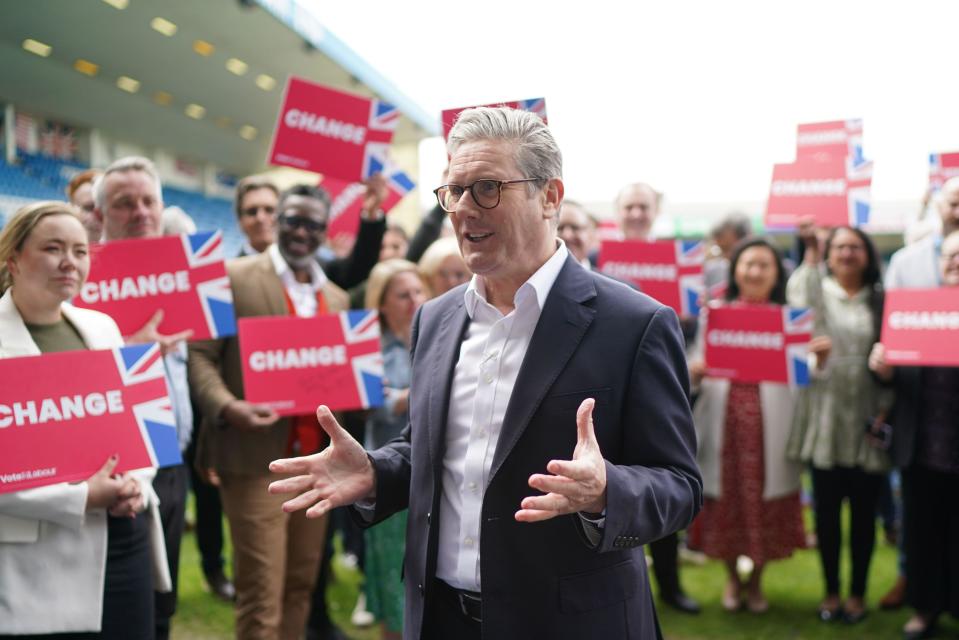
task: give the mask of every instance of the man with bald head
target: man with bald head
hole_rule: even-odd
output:
[[[937,287],[941,284],[938,263],[942,239],[953,231],[959,229],[959,177],[953,177],[945,183],[933,200],[942,222],[941,232],[929,235],[922,239],[897,251],[892,257],[885,278],[886,289],[905,288],[918,288]]]
[[[652,232],[653,225],[660,212],[662,194],[645,182],[635,182],[627,185],[621,189],[615,200],[616,217],[625,240],[651,241],[655,239]],[[675,533],[649,544],[649,548],[652,556],[654,573],[660,588],[660,597],[665,603],[682,612],[696,614],[700,609],[698,603],[684,593],[679,581],[678,566],[678,538]]]
[[[617,219],[625,240],[640,240],[644,241],[653,240],[652,227],[659,214],[662,194],[646,183],[638,182],[627,185],[621,189],[615,201]]]

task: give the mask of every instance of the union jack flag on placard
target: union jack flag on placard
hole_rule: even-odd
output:
[[[145,239],[119,240],[93,246],[93,258],[89,277],[73,304],[95,309],[108,314],[116,321],[124,335],[133,335],[161,308],[164,312],[160,333],[168,334],[190,329],[194,332],[193,339],[218,338],[236,334],[232,294],[224,263],[224,249],[221,230]]]
[[[19,358],[0,359],[0,405],[6,409],[0,416],[0,493],[56,483],[85,480],[98,470],[112,454],[119,455],[117,473],[139,468],[175,465],[182,462],[161,352],[156,342],[108,349],[59,352]],[[23,428],[2,428],[17,425]]]
[[[810,377],[807,358],[808,354],[808,343],[811,339],[815,320],[814,311],[810,308],[804,308],[784,307],[782,311],[783,332],[785,344],[784,354],[786,359],[786,366],[788,383],[795,386],[805,386],[809,384]]]
[[[400,112],[398,108],[390,104],[376,99],[372,99],[370,107],[370,115],[368,125],[369,130],[394,132],[399,122]]]
[[[680,297],[682,304],[682,315],[697,316],[700,310],[701,302],[704,291],[703,268],[706,253],[705,242],[697,240],[676,240],[676,262],[679,274]]]
[[[239,337],[245,397],[249,401],[269,405],[281,415],[312,415],[319,404],[324,404],[333,410],[367,409],[383,404],[383,361],[380,343],[380,328],[378,311],[360,310],[303,318],[290,316],[241,318],[239,322]]]
[[[175,416],[168,393],[161,351],[157,342],[139,345],[129,345],[114,350],[117,367],[124,384],[128,387],[153,381],[153,388],[159,390],[159,383],[167,393],[156,397],[141,398],[131,407],[149,456],[153,466],[161,467],[182,463],[176,427]]]
[[[934,191],[938,191],[946,181],[954,177],[959,176],[959,152],[951,152],[949,153],[936,153],[930,154],[929,159],[930,166],[929,177],[930,186]]]
[[[333,238],[344,235],[356,238],[359,229],[362,200],[367,188],[361,183],[350,183],[326,176],[321,184],[329,193],[333,201],[330,210],[328,237]],[[380,206],[387,213],[416,186],[410,176],[394,165],[387,165],[383,173],[389,189],[387,196]]]

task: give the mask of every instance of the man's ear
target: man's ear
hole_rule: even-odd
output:
[[[102,212],[99,207],[95,207],[93,211],[94,216],[99,222],[102,226],[104,223],[104,217]]]
[[[544,219],[549,219],[558,218],[560,208],[564,194],[564,185],[561,178],[551,178],[548,182],[543,194],[543,215]]]

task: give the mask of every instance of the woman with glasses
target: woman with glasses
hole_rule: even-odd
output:
[[[788,385],[768,382],[758,383],[706,377],[703,359],[703,334],[708,324],[708,309],[691,357],[690,369],[692,386],[700,390],[693,416],[698,438],[698,461],[704,477],[704,506],[692,531],[694,545],[709,556],[724,561],[728,577],[721,601],[725,611],[739,611],[745,605],[751,613],[763,613],[769,608],[762,590],[762,573],[768,561],[789,557],[795,549],[803,548],[805,539],[801,515],[799,465],[786,461],[785,449],[796,397]],[[731,255],[725,305],[781,305],[785,303],[785,272],[779,251],[764,238],[753,238],[738,244]],[[741,555],[752,559],[753,568],[745,584],[740,581],[736,562]]]
[[[869,366],[881,379],[894,385],[897,397],[889,419],[893,432],[891,452],[894,463],[901,469],[904,506],[907,600],[915,611],[903,630],[906,640],[932,637],[939,617],[944,611],[959,619],[959,367],[892,367],[887,364],[883,344],[876,344],[870,356]],[[959,231],[955,231],[943,238],[940,250],[941,283],[946,287],[959,287]]]
[[[365,445],[368,450],[373,450],[398,437],[408,421],[407,411],[411,368],[409,355],[413,317],[418,309],[428,298],[428,289],[414,263],[399,258],[380,262],[371,272],[366,293],[366,308],[379,310],[381,330],[381,346],[384,362],[385,404],[372,412],[366,423]],[[366,580],[364,588],[369,611],[383,624],[384,638],[400,638],[403,627],[404,596],[401,575],[405,546],[406,515],[405,511],[366,531],[365,564]]]
[[[151,484],[153,469],[114,475],[118,459],[114,455],[85,482],[57,484],[0,495],[0,637],[28,637],[150,639],[154,633],[154,584],[167,592],[171,590],[156,499]],[[66,302],[81,289],[90,268],[87,233],[76,210],[63,202],[40,202],[23,207],[9,220],[0,237],[0,357],[19,357],[59,351],[121,347],[122,337],[114,321],[100,312],[75,308]]]
[[[844,226],[832,229],[826,237],[822,254],[815,227],[806,221],[800,228],[800,237],[806,247],[803,262],[788,281],[787,298],[791,306],[814,308],[816,316],[814,336],[809,348],[821,365],[814,368],[810,385],[801,390],[788,450],[789,456],[810,466],[812,474],[816,530],[826,594],[817,613],[824,623],[842,619],[849,623],[859,623],[866,615],[865,600],[868,573],[875,542],[875,521],[880,489],[890,466],[888,454],[877,440],[867,437],[866,427],[887,409],[891,399],[868,369],[867,362],[871,348],[878,339],[883,296],[878,255],[869,237],[859,229]],[[841,506],[848,499],[851,513],[850,545],[852,561],[852,577],[847,600],[840,600],[839,562],[841,541]]]

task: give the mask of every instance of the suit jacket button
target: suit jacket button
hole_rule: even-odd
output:
[[[426,519],[428,524],[432,523],[431,522],[431,512],[428,512],[426,515]]]
[[[425,592],[424,588],[422,584],[418,584],[418,589],[420,594],[424,596]]]

